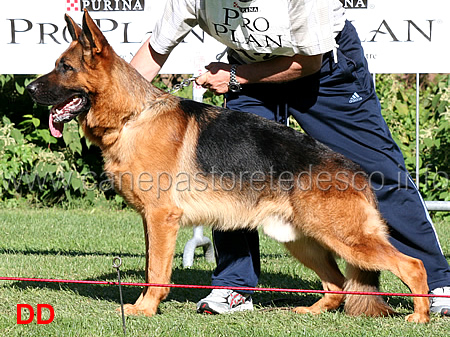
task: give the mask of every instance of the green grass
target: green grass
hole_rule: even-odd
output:
[[[18,209],[14,210],[0,210],[0,276],[10,276],[91,280],[116,280],[117,273],[112,267],[112,258],[117,255],[123,259],[121,270],[122,280],[128,282],[144,282],[144,246],[142,225],[139,217],[131,211],[113,211],[102,209],[74,210],[48,209]],[[402,315],[392,318],[382,318],[348,317],[340,310],[316,316],[294,314],[288,311],[267,309],[279,307],[311,304],[321,296],[312,294],[258,293],[254,295],[256,311],[217,316],[199,315],[195,313],[195,303],[207,294],[209,290],[173,289],[167,300],[160,305],[160,313],[151,318],[143,317],[126,317],[127,336],[341,336],[448,336],[450,329],[450,320],[434,316],[428,325],[409,324],[404,321],[404,316],[412,311],[411,298],[389,297],[389,303]],[[115,311],[119,306],[119,295],[117,286],[64,284],[8,281],[0,281],[0,336],[122,336],[121,316]],[[259,286],[266,287],[320,289],[320,282],[315,275],[288,256],[281,245],[261,235],[262,273]],[[192,229],[182,229],[178,238],[172,282],[176,283],[209,285],[214,265],[206,262],[198,250],[193,269],[182,269],[182,253],[184,245],[192,233]],[[55,309],[55,320],[47,325],[37,325],[36,321],[28,325],[16,325],[16,307],[17,303],[28,303],[35,307],[39,303],[50,303]],[[448,219],[437,221],[436,225],[445,254],[449,259],[450,251],[450,223]],[[393,292],[408,292],[405,286],[390,273],[382,273],[382,291]],[[140,292],[140,287],[124,287],[124,302],[134,302]],[[210,231],[206,229],[205,234],[209,235]]]

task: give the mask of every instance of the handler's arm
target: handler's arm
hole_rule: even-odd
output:
[[[155,51],[151,46],[148,39],[140,48],[136,54],[131,61],[130,64],[138,70],[147,80],[152,81],[153,79],[159,72],[169,55],[160,54]]]
[[[282,56],[266,61],[249,64],[239,65],[236,72],[236,77],[240,84],[266,83],[280,83],[295,80],[315,73],[320,70],[322,62],[322,55],[307,56],[298,54],[291,57],[286,56]],[[225,63],[214,62],[205,67],[208,71],[197,79],[197,84],[202,85],[217,94],[221,94],[228,91],[228,85],[230,77],[230,70],[231,66]]]
[[[237,77],[241,84],[264,83],[278,83],[290,81],[316,73],[320,70],[322,62],[322,54],[311,56],[301,55],[295,55],[291,57],[281,56],[268,61],[251,64],[242,65],[238,67]]]

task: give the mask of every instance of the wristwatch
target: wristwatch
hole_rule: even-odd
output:
[[[239,82],[237,81],[236,76],[236,70],[238,65],[232,65],[230,71],[230,80],[228,86],[230,91],[233,92],[238,92],[241,90],[241,86]]]

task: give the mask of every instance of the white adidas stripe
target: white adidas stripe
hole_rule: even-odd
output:
[[[426,217],[432,228],[437,241],[439,247],[442,254],[444,254],[441,246],[439,240],[439,238],[432,220],[429,214],[428,210],[420,192],[419,192],[417,187],[415,183],[412,179],[410,175],[408,175],[408,178],[413,185],[418,194],[424,211],[426,215]]]
[[[362,100],[362,97],[356,92],[354,92],[352,96],[349,100],[349,103],[352,103],[357,102]]]

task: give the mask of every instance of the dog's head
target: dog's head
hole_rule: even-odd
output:
[[[104,62],[113,51],[104,36],[85,10],[81,29],[67,14],[65,18],[68,30],[73,40],[68,48],[56,62],[55,67],[51,72],[39,78],[27,86],[28,91],[33,99],[39,104],[52,106],[50,113],[49,124],[52,135],[56,137],[61,137],[64,123],[68,122],[81,114],[89,111],[98,91],[107,84],[101,82],[92,75],[94,69],[103,68],[107,67],[108,62]]]

